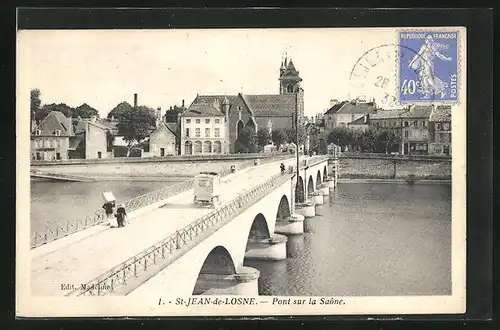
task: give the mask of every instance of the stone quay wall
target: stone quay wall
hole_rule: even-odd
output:
[[[411,157],[398,157],[367,155],[369,156],[357,155],[343,155],[339,157],[339,177],[342,179],[407,179],[413,178],[423,180],[451,180],[451,159],[445,158],[424,157],[420,156],[415,158]]]
[[[243,168],[254,165],[255,156],[251,157],[248,155],[230,155],[232,156],[198,157],[178,157],[138,159],[122,158],[91,160],[80,160],[72,162],[39,162],[31,164],[31,169],[41,172],[45,172],[55,174],[63,174],[79,176],[84,176],[98,180],[121,180],[125,179],[134,180],[154,180],[183,181],[203,171],[219,172],[228,169],[232,164],[239,168]],[[289,154],[276,154],[274,155],[262,155],[258,158],[261,164],[286,159],[294,156]]]

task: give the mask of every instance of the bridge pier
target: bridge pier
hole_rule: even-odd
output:
[[[228,274],[200,274],[198,278],[196,286],[193,295],[233,295],[254,296],[258,296],[258,279],[260,276],[260,272],[254,268],[245,266],[241,266],[238,270],[236,274],[226,275]]]
[[[304,230],[304,223],[305,217],[300,214],[292,214],[292,216],[281,219],[277,219],[275,229],[275,233],[286,235],[294,235],[303,234]]]
[[[314,217],[316,215],[314,202],[310,200],[307,200],[302,203],[296,203],[295,208],[295,209],[297,213],[302,215],[306,218]]]
[[[286,259],[286,247],[287,237],[279,234],[273,234],[271,238],[265,239],[249,239],[248,246],[248,251],[246,251],[245,256],[246,259],[257,260],[282,260]]]
[[[319,190],[322,194],[324,196],[329,196],[330,192],[330,188],[325,184],[323,184],[320,188]]]
[[[324,200],[323,193],[319,190],[316,191],[310,194],[311,199],[314,203],[316,205],[322,205],[324,204]]]

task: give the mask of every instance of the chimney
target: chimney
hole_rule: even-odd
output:
[[[134,109],[138,108],[137,107],[138,100],[138,96],[137,93],[134,93]]]
[[[185,101],[183,98],[182,102],[182,106],[184,109],[185,105]]]

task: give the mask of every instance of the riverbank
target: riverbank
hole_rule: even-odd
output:
[[[404,158],[394,158],[382,156],[376,157],[372,155],[365,157],[364,155],[348,156],[343,155],[339,160],[339,179],[365,179],[404,180],[425,180],[429,181],[438,180],[451,180],[451,160],[447,158],[424,157],[420,157],[416,159],[412,157]]]
[[[408,180],[404,179],[348,179],[342,178],[344,179],[339,179],[338,183],[340,184],[345,183],[343,184],[350,183],[348,184],[354,183],[358,183],[362,184],[369,183],[376,183],[399,184],[409,184]],[[410,183],[415,184],[451,184],[452,181],[444,179],[440,180],[434,180],[418,179],[420,180],[415,180]]]
[[[219,159],[219,160],[207,158],[203,160],[197,159],[191,159],[182,161],[169,161],[165,160],[154,162],[151,161],[139,162],[110,163],[106,162],[69,164],[44,164],[44,166],[38,166],[32,165],[31,169],[40,173],[44,173],[78,176],[83,176],[98,181],[161,181],[176,182],[186,180],[193,177],[201,172],[219,172],[227,170],[234,164],[237,170],[245,168],[254,165],[254,159],[248,159],[246,154],[243,158]],[[260,159],[260,164],[283,160],[293,157],[293,155],[287,154],[280,154],[273,156],[267,156]]]

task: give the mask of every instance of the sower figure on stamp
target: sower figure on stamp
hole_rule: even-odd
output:
[[[103,204],[102,208],[105,210],[106,216],[108,220],[110,226],[115,226],[115,222],[113,216],[115,204],[114,200],[110,202],[107,202]]]
[[[127,213],[126,215],[125,205],[123,204],[119,204],[115,215],[117,219],[118,227],[124,227],[125,225],[125,220]]]
[[[421,91],[426,99],[433,95],[440,95],[442,99],[445,95],[448,84],[435,76],[435,57],[445,61],[450,61],[452,57],[448,57],[440,53],[441,48],[446,50],[447,46],[434,41],[434,39],[430,35],[426,37],[425,43],[421,47],[419,51],[408,64],[410,68],[418,73],[421,86]]]

